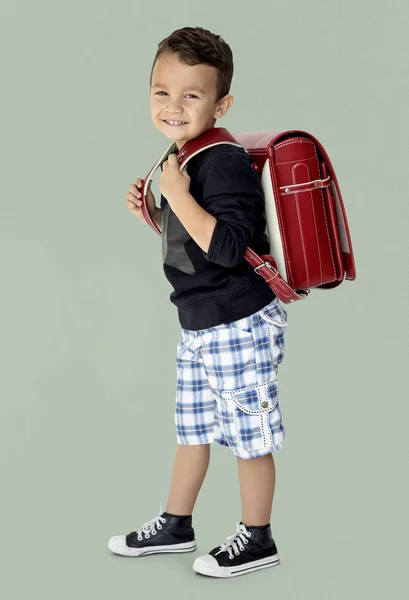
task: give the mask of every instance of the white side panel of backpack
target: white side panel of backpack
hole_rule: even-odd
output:
[[[334,181],[331,181],[331,188],[336,204],[336,208],[338,229],[340,241],[341,251],[345,253],[349,254],[350,250],[347,236],[345,223],[338,194]]]
[[[269,162],[267,158],[262,171],[261,179],[265,200],[265,212],[267,224],[266,231],[270,245],[270,253],[276,261],[278,273],[287,281],[287,276],[282,241],[279,227],[273,189],[269,167]]]

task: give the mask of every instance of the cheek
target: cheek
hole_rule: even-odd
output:
[[[208,114],[208,110],[202,106],[200,107],[196,106],[198,107],[191,108],[189,112],[194,118],[200,121],[206,119]]]
[[[157,110],[161,108],[162,102],[156,99],[152,99],[150,105],[151,103],[151,110],[153,111]]]
[[[151,108],[151,116],[157,120],[161,120],[162,107],[154,106],[152,107]]]
[[[198,107],[198,113],[200,113],[200,116],[204,119],[208,118],[209,115],[212,111],[212,107],[208,105],[203,105],[200,107]]]

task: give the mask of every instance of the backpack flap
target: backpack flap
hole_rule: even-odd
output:
[[[334,219],[329,219],[328,212],[324,199],[324,194],[330,186],[330,177],[322,177],[315,144],[307,135],[294,132],[287,132],[283,135],[274,137],[268,147],[268,164],[264,167],[264,172],[268,170],[275,199],[277,215],[280,219],[281,229],[281,238],[288,282],[294,289],[307,288],[315,288],[323,284],[342,280],[344,276],[338,233]]]
[[[317,139],[310,135],[316,144],[324,161],[323,168],[324,175],[327,172],[331,180],[331,184],[328,192],[331,192],[332,197],[332,201],[335,205],[336,217],[338,228],[339,237],[345,275],[346,280],[356,280],[356,269],[349,227],[343,202],[341,193],[336,174],[328,154],[322,145]]]

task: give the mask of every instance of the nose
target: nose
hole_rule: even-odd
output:
[[[182,112],[183,109],[182,109],[180,101],[173,101],[169,99],[167,103],[167,109],[169,113],[171,113]]]

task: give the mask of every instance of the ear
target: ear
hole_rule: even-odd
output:
[[[218,119],[222,117],[226,114],[233,104],[234,102],[234,98],[233,96],[229,94],[222,98],[218,103],[216,111],[214,115],[214,118]]]

